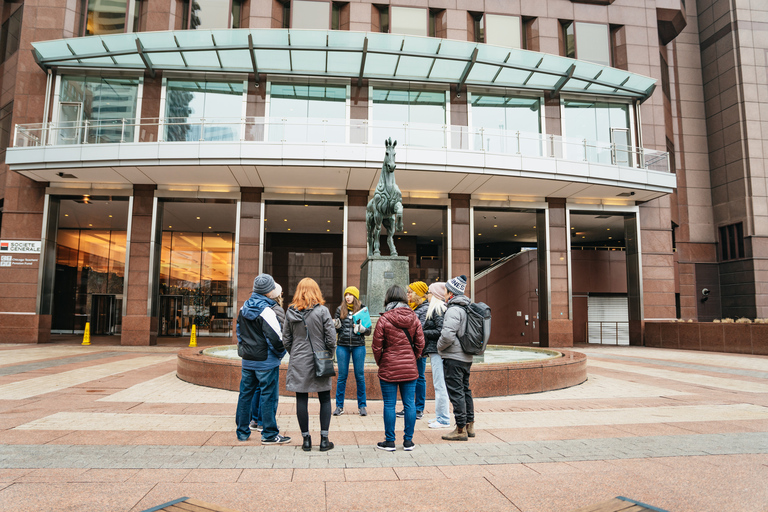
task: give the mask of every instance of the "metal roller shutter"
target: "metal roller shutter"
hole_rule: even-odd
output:
[[[629,345],[628,310],[628,300],[626,295],[615,295],[611,296],[588,296],[588,303],[587,343]]]

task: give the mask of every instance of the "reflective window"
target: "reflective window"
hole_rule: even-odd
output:
[[[0,29],[0,57],[2,63],[6,60],[18,50],[19,46],[22,19],[23,15],[23,5],[12,13],[6,22],[5,20]]]
[[[240,139],[241,125],[239,119],[242,114],[244,82],[219,82],[168,80],[166,90],[165,123],[165,141],[234,141]]]
[[[593,62],[597,64],[609,66],[612,64],[611,59],[611,41],[608,25],[582,22],[572,22],[568,21],[563,23],[562,27],[563,31],[564,47],[565,56],[571,58]]]
[[[85,35],[99,35],[125,32],[127,0],[87,0],[86,22]]]
[[[10,143],[10,139],[13,128],[12,127],[13,101],[11,101],[0,109],[0,151],[7,149]]]
[[[428,26],[428,10],[421,8],[412,8],[391,6],[391,33],[398,34],[422,36],[427,36]]]
[[[380,141],[390,137],[408,145],[435,147],[442,147],[446,145],[445,139],[446,109],[446,96],[444,91],[413,91],[386,89],[374,89],[372,99],[373,140]]]
[[[486,13],[486,29],[485,42],[488,44],[513,48],[521,48],[521,37],[520,18],[515,16],[490,15]]]
[[[293,0],[293,4],[292,8],[293,14],[293,18],[291,24],[291,28],[300,29],[311,29],[328,30],[330,21],[330,2],[321,1]]]
[[[92,76],[66,76],[61,77],[61,86],[58,105],[58,119],[52,135],[60,144],[101,143],[117,143],[123,141],[133,142],[134,138],[134,125],[137,114],[137,106],[139,78],[115,78]]]
[[[565,135],[570,143],[566,144],[566,152],[569,158],[611,164],[628,165],[631,158],[630,153],[631,149],[629,105],[620,103],[594,102],[579,100],[564,100],[564,123]],[[586,140],[586,145],[578,143],[578,140]],[[613,143],[617,144],[615,148],[611,147]]]
[[[185,28],[194,29],[212,29],[239,28],[240,24],[241,0],[219,0],[193,0],[190,5],[190,0],[183,0],[182,24]]]
[[[334,142],[343,143],[346,139],[346,87],[271,84],[270,93],[270,126],[269,139],[275,141],[285,140],[292,142]]]
[[[475,135],[474,148],[493,152],[520,153],[527,155],[541,155],[541,98],[511,97],[498,96],[473,93],[471,97],[471,115],[473,131]]]

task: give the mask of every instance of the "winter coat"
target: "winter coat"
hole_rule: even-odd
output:
[[[316,305],[314,307],[299,311],[291,306],[287,311],[285,324],[283,328],[283,343],[290,356],[286,378],[286,390],[305,393],[331,390],[332,377],[316,377],[314,358],[314,351],[329,350],[333,352],[336,346],[336,337],[332,318],[326,306]],[[311,340],[311,345],[307,335],[307,331]]]
[[[419,374],[416,363],[416,355],[421,355],[425,342],[422,328],[417,316],[405,303],[390,303],[378,320],[373,335],[372,349],[375,361],[379,367],[378,374],[380,379],[386,382],[405,382],[417,379]],[[414,346],[412,347],[403,329],[404,327],[409,332]]]
[[[452,297],[446,304],[448,307],[443,318],[443,327],[437,345],[439,355],[445,359],[451,359],[471,363],[473,360],[473,356],[464,352],[459,341],[458,337],[464,334],[466,326],[466,311],[461,306],[468,306],[471,302],[467,296],[462,295]]]
[[[242,359],[242,368],[262,371],[276,368],[286,353],[282,340],[282,330],[279,320],[278,309],[282,314],[282,309],[274,301],[254,292],[249,299],[245,302],[238,315],[236,330],[238,342],[238,353]]]
[[[429,303],[426,299],[418,306],[413,310],[417,316],[423,328],[426,320],[426,315],[428,311],[429,307]]]
[[[365,346],[365,336],[370,335],[371,331],[369,327],[364,333],[358,334],[354,333],[353,327],[352,312],[349,310],[345,319],[341,320],[341,306],[338,306],[334,317],[340,319],[341,323],[341,328],[336,330],[338,337],[338,345],[352,347]],[[361,309],[366,306],[361,305]]]
[[[423,352],[423,356],[438,352],[437,345],[438,339],[440,338],[444,320],[444,312],[442,315],[436,310],[432,312],[432,317],[427,319],[424,324],[423,329],[425,340],[425,347]]]

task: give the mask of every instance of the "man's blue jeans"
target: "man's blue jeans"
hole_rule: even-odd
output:
[[[260,389],[257,384],[253,397],[251,407],[252,409],[251,420],[256,422],[258,424],[262,424],[261,407],[261,394]]]
[[[426,364],[426,358],[418,357],[416,359],[418,372],[418,376],[415,387],[415,406],[417,412],[423,412],[425,408],[426,394],[426,381],[425,376]]]
[[[383,411],[386,441],[395,441],[396,407],[398,389],[399,389],[404,408],[404,440],[412,440],[416,419],[416,411],[414,399],[416,380],[404,382],[394,383],[387,382],[380,379],[380,383],[384,405]]]
[[[251,433],[249,425],[252,417],[252,404],[253,396],[257,388],[261,391],[261,410],[264,429],[262,433],[262,440],[271,439],[279,433],[275,416],[278,402],[279,380],[279,366],[269,370],[250,370],[243,367],[236,415],[237,431],[237,438],[243,440],[248,439]]]
[[[357,400],[358,408],[367,407],[366,400],[366,395],[364,365],[366,352],[366,346],[351,347],[338,345],[336,349],[336,353],[338,366],[338,376],[336,390],[336,407],[344,408],[346,385],[349,369],[350,355],[352,360],[357,388]]]

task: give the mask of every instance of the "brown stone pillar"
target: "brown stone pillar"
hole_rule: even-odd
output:
[[[540,306],[543,299],[546,303],[546,307],[540,307],[541,314],[540,322],[541,332],[547,332],[546,340],[540,340],[542,346],[557,347],[573,347],[573,323],[571,317],[570,298],[568,278],[570,274],[568,252],[568,237],[566,201],[562,198],[547,198],[549,212],[548,217],[549,238],[547,242],[549,253],[549,280],[548,301],[546,294],[542,295],[540,287]]]
[[[263,221],[261,217],[262,187],[241,187],[240,219],[238,219],[240,226],[240,231],[238,249],[238,264],[236,310],[238,310],[251,295],[253,280],[259,273],[260,234]],[[233,321],[236,322],[236,313]]]
[[[29,266],[13,263],[8,267],[0,267],[0,343],[38,343],[50,341],[51,317],[50,312],[41,315],[37,307],[39,265],[43,263],[41,254],[28,254],[18,253],[10,255],[15,259],[38,260]],[[43,212],[46,183],[36,183],[14,172],[6,171],[5,193],[3,209],[1,238],[5,240],[40,241],[43,221]]]
[[[150,266],[150,255],[154,252],[158,258],[160,256],[155,247],[161,245],[162,240],[157,240],[152,245],[152,234],[156,227],[152,223],[155,185],[134,185],[133,209],[130,221],[129,263],[128,267],[127,285],[125,289],[126,314],[123,318],[121,341],[121,345],[155,345],[157,341],[158,321],[157,315],[148,310],[149,304],[150,283],[154,282],[155,288],[158,284],[149,278],[153,275],[153,270]],[[159,261],[155,261],[155,266],[159,268]]]
[[[451,206],[451,226],[449,226],[451,234],[451,265],[447,279],[461,275],[467,275],[467,288],[465,293],[469,296],[472,292],[471,287],[472,283],[471,268],[471,261],[472,255],[470,250],[472,233],[470,231],[470,194],[450,194]]]
[[[367,258],[367,242],[366,209],[369,191],[347,190],[347,223],[345,228],[347,235],[347,273],[346,278],[347,286],[355,286],[360,288],[360,282],[361,266]]]

